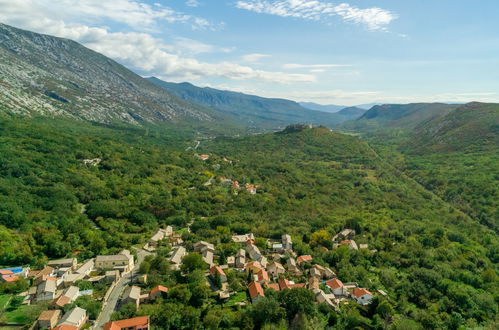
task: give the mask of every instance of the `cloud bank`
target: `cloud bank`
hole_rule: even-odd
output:
[[[327,21],[334,17],[339,17],[345,21],[363,25],[370,30],[386,30],[386,26],[392,21],[397,18],[397,15],[387,10],[376,7],[361,9],[346,3],[342,3],[337,5],[328,2],[304,0],[241,0],[236,2],[236,7],[242,9],[260,13],[274,15],[284,17],[291,17],[316,21]]]

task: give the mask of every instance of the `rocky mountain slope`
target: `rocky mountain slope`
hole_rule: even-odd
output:
[[[105,123],[119,121],[132,123],[147,122],[159,123],[190,119],[201,121],[213,120],[213,114],[208,110],[188,103],[149,82],[116,62],[73,41],[35,33],[0,24],[0,104],[6,109],[19,114],[60,115]]]
[[[343,122],[355,119],[361,115],[356,112],[347,111],[342,113],[329,113],[307,109],[296,102],[284,99],[267,98],[230,91],[219,90],[211,88],[201,88],[188,83],[174,83],[166,82],[152,76],[149,81],[165,89],[179,97],[189,102],[212,108],[217,111],[222,112],[238,123],[244,126],[265,130],[282,128],[290,124],[301,123],[320,125],[325,125],[331,127]]]

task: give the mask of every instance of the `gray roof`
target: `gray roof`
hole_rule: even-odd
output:
[[[63,259],[53,260],[49,261],[48,264],[49,266],[58,265],[72,265],[77,262],[75,258],[66,258],[68,259]]]
[[[94,265],[94,259],[91,259],[87,261],[74,272],[82,274],[87,272],[93,269]]]
[[[80,321],[86,317],[86,310],[79,307],[76,307],[65,313],[58,325],[66,324],[71,325],[78,326]]]
[[[128,261],[129,259],[126,255],[120,254],[116,255],[101,255],[97,256],[95,260],[96,262],[117,261]]]
[[[181,263],[182,259],[185,255],[186,253],[186,249],[182,246],[180,246],[174,251],[170,260],[172,263],[179,264]]]
[[[78,298],[79,294],[80,291],[78,287],[74,286],[69,286],[71,287],[67,288],[63,294],[65,296],[69,298],[73,301],[77,299],[75,298]]]
[[[140,298],[140,288],[136,286],[133,286],[129,287],[125,290],[123,298],[126,299],[130,299],[139,300]]]
[[[50,292],[55,293],[57,288],[56,285],[56,281],[51,280],[47,280],[40,283],[37,288],[37,292],[38,294],[46,292]]]

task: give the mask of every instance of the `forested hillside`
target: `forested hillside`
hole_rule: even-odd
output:
[[[387,297],[380,297],[368,307],[347,304],[338,312],[311,304],[304,320],[297,321],[292,309],[284,313],[289,303],[286,297],[277,299],[270,294],[264,303],[241,308],[225,306],[209,295],[199,296],[198,287],[185,282],[179,272],[163,269],[155,281],[176,289],[163,301],[127,315],[152,315],[153,325],[175,324],[180,319],[192,328],[209,327],[215,316],[228,315],[217,325],[225,328],[274,326],[296,322],[310,328],[334,327],[348,330],[356,327],[380,329],[390,325],[398,329],[449,328],[486,326],[493,327],[498,310],[497,266],[499,247],[495,233],[445,202],[399,172],[375,153],[368,144],[354,137],[331,132],[328,128],[292,126],[279,133],[202,141],[197,151],[184,149],[194,145],[194,137],[173,131],[169,133],[151,128],[109,127],[81,122],[44,119],[27,120],[4,116],[0,122],[0,257],[3,265],[36,264],[51,258],[75,255],[82,259],[136,245],[140,247],[160,223],[183,226],[192,221],[191,233],[184,233],[183,238],[188,244],[202,239],[220,245],[219,255],[231,255],[235,247],[229,243],[231,233],[253,232],[256,237],[278,238],[285,233],[292,234],[295,250],[299,255],[311,254],[316,262],[332,268],[342,280],[355,282],[373,291],[381,288],[388,293]],[[358,243],[369,244],[369,249],[350,250],[346,247],[332,248],[331,236],[346,227],[354,228],[358,234]],[[236,195],[232,189],[221,184],[220,177],[259,186],[255,195],[242,190]],[[203,162],[194,152],[206,153],[210,157]],[[274,313],[272,318],[261,319],[262,311]],[[98,158],[98,162],[85,164],[84,160]]]

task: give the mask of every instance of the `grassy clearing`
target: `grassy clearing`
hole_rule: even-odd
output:
[[[230,307],[233,306],[238,303],[243,302],[247,300],[247,297],[246,292],[242,291],[243,292],[238,292],[230,297],[230,298],[225,305],[226,307]]]

